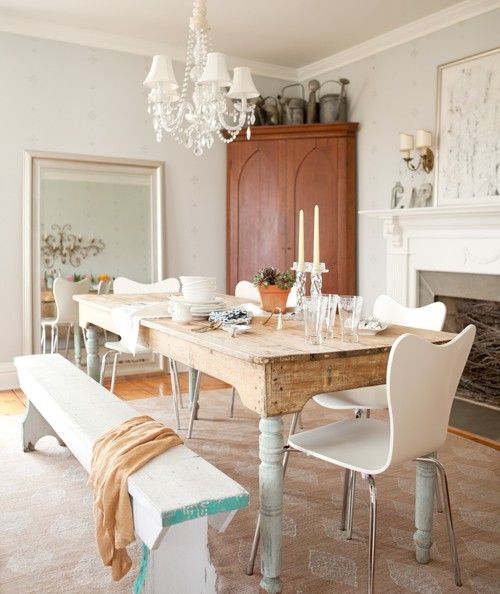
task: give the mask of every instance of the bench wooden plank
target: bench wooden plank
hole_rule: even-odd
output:
[[[38,410],[43,409],[43,415],[49,424],[57,430],[59,436],[74,454],[88,472],[90,468],[93,442],[102,434],[138,413],[60,355],[35,355],[15,358],[15,363],[18,370],[22,389],[29,395],[29,399]],[[202,516],[235,510],[248,505],[249,494],[237,483],[185,446],[178,446],[155,458],[129,478],[129,491],[132,497],[148,502],[161,518],[161,525],[167,526]],[[50,405],[51,400],[57,404]]]

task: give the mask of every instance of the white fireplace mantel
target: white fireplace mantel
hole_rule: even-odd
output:
[[[383,221],[383,233],[386,240],[386,259],[387,271],[386,290],[388,294],[400,302],[410,306],[418,306],[418,276],[420,271],[434,271],[500,275],[500,202],[478,206],[456,206],[366,211],[359,211],[360,215],[374,217]]]

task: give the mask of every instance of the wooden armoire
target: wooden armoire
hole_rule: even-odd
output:
[[[250,141],[242,133],[228,146],[227,159],[227,292],[233,294],[236,283],[241,280],[252,280],[257,271],[267,265],[285,270],[290,268],[297,256],[299,210],[304,209],[305,225],[305,260],[312,261],[313,233],[313,210],[316,203],[320,208],[320,255],[329,270],[323,277],[323,293],[356,294],[356,139],[357,123],[341,123],[330,125],[321,124],[286,126],[253,127]]]

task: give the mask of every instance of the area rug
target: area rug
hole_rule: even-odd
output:
[[[101,566],[94,540],[90,490],[86,487],[87,475],[70,453],[49,436],[40,440],[35,452],[26,454],[21,451],[20,417],[0,417],[1,477],[0,484],[0,593],[5,594],[39,594],[130,593],[139,560],[139,545],[132,548],[134,565],[129,575],[120,583],[113,583],[108,569]],[[415,562],[413,545],[415,474],[414,464],[406,464],[378,478],[379,510],[377,549],[376,592],[419,592],[427,594],[473,592],[500,593],[500,453],[450,434],[439,456],[448,472],[464,585],[461,590],[454,586],[443,513],[435,515],[432,562],[422,567]],[[355,507],[353,539],[348,542],[339,528],[342,493],[342,472],[328,464],[293,453],[285,479],[283,579],[285,594],[349,593],[366,591],[368,494],[364,481],[358,481]],[[200,420],[195,422],[193,439],[187,442],[190,447],[244,486],[251,494],[251,507],[239,512],[225,533],[210,532],[211,555],[219,575],[218,591],[223,594],[247,594],[259,592],[260,574],[257,562],[255,576],[246,576],[244,571],[250,548],[256,516],[258,492],[257,418],[237,403],[234,419],[228,419],[230,390],[216,390],[201,394]],[[171,397],[159,397],[129,402],[139,413],[149,413],[167,424],[173,424]],[[303,413],[304,426],[309,428],[341,417],[310,402]],[[188,410],[182,410],[183,428],[187,427]]]

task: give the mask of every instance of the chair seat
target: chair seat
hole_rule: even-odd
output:
[[[290,446],[307,454],[334,464],[352,469],[365,474],[377,474],[385,470],[388,457],[390,441],[390,426],[388,422],[370,418],[368,419],[355,419],[337,422],[299,433],[290,436],[288,442]]]
[[[357,409],[385,409],[388,407],[386,390],[386,385],[379,385],[367,387],[315,395],[312,399],[318,404],[327,408],[344,410]]]
[[[131,350],[121,341],[109,341],[105,343],[105,348],[116,351],[123,354],[133,354]],[[145,354],[146,353],[151,353],[150,349],[137,344],[136,348],[135,355]]]

